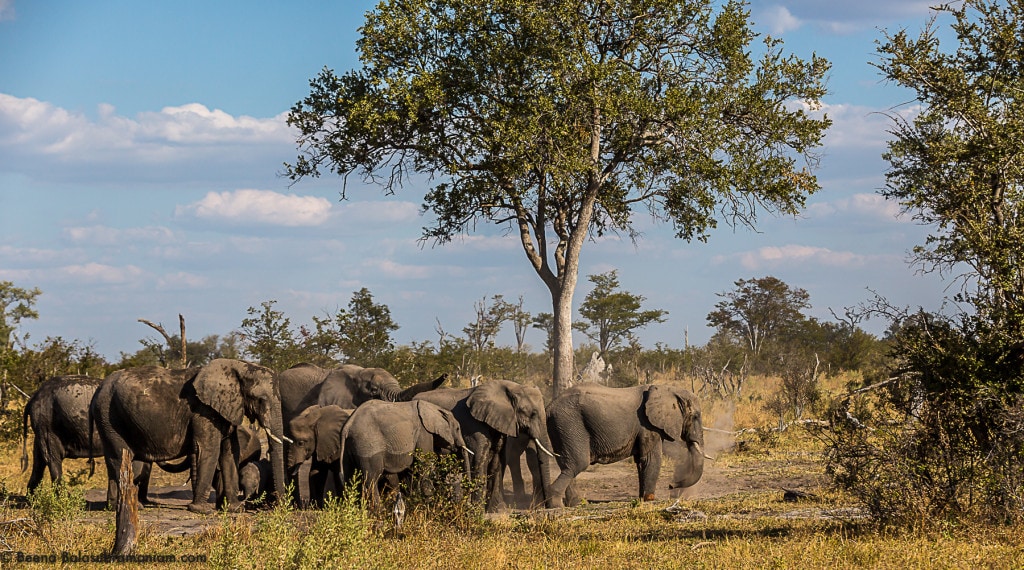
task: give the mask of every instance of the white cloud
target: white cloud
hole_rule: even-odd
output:
[[[784,6],[775,5],[765,9],[758,14],[758,22],[768,28],[770,34],[778,36],[790,31],[798,29],[802,24],[800,20],[792,15],[788,9]]]
[[[781,246],[767,246],[754,250],[723,256],[717,256],[713,258],[713,262],[719,264],[731,260],[738,260],[741,266],[749,270],[762,269],[768,267],[776,267],[789,264],[802,264],[811,263],[819,266],[853,268],[862,267],[875,260],[892,256],[872,256],[846,251],[835,251],[827,248],[792,244]]]
[[[397,223],[411,222],[419,218],[419,207],[413,202],[390,200],[382,200],[380,201],[367,201],[343,202],[339,214],[348,223],[374,223],[378,222]]]
[[[219,192],[210,192],[202,199],[192,204],[176,208],[176,216],[191,216],[208,221],[221,221],[243,225],[255,224],[293,227],[298,226],[317,226],[327,221],[331,215],[332,205],[326,198],[312,196],[299,196],[292,194],[282,194],[272,191],[249,189],[242,189],[233,191]]]
[[[64,235],[72,242],[77,244],[99,246],[122,246],[126,244],[137,244],[141,242],[152,242],[160,244],[166,244],[175,241],[175,235],[170,229],[159,226],[123,229],[113,228],[106,226],[98,225],[85,227],[70,227],[63,230]]]
[[[162,290],[173,289],[196,289],[205,287],[210,283],[208,278],[188,272],[176,272],[174,273],[165,275],[160,277],[157,282],[157,287]]]
[[[906,220],[901,215],[901,208],[897,203],[877,194],[859,193],[848,197],[826,202],[815,203],[808,206],[806,212],[809,217],[815,218],[849,213],[887,221],[897,221]]]
[[[364,265],[373,269],[377,274],[391,278],[398,279],[425,279],[431,277],[434,268],[424,266],[410,265],[397,263],[391,260],[381,259],[373,259],[366,261]]]
[[[85,177],[103,176],[105,180],[123,182],[133,177],[188,179],[216,178],[232,167],[252,171],[251,164],[269,154],[267,165],[280,164],[280,156],[294,148],[294,135],[287,125],[285,113],[269,118],[237,117],[217,109],[211,110],[197,103],[165,108],[158,112],[142,112],[131,118],[119,115],[114,107],[107,104],[99,105],[96,119],[32,98],[21,98],[0,92],[0,170],[15,171],[41,177],[71,177],[78,181]]]
[[[83,283],[96,284],[123,284],[137,281],[146,274],[140,267],[129,265],[119,267],[92,262],[85,264],[63,266],[56,270],[57,275],[65,280],[70,280]]]
[[[841,2],[817,0],[752,0],[750,4],[757,23],[766,27],[776,34],[795,29],[800,24],[813,24],[832,33],[848,33],[893,24],[904,18],[927,18],[931,2],[927,0],[860,0],[856,2]]]
[[[14,0],[0,0],[0,21],[12,20],[16,18],[16,12],[14,6]]]

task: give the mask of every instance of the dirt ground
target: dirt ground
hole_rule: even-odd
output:
[[[813,491],[824,484],[819,462],[810,454],[781,453],[774,456],[745,461],[707,461],[702,478],[698,483],[682,492],[682,499],[712,499],[729,495],[755,493],[778,493],[780,501],[785,490]],[[158,469],[154,469],[154,484],[149,497],[157,504],[143,509],[140,517],[150,533],[171,536],[182,536],[196,533],[221,523],[218,515],[200,515],[189,512],[186,508],[192,492],[180,475],[157,474]],[[631,459],[612,464],[592,466],[577,478],[577,487],[588,503],[629,503],[638,496],[638,479],[635,465]],[[105,503],[105,489],[98,487],[99,482],[94,478],[90,483],[96,487],[86,490],[86,498],[89,504],[88,518],[100,523],[113,521],[113,513],[103,510]],[[667,489],[672,475],[672,465],[669,459],[662,467],[656,497],[658,501],[670,501],[680,493]],[[512,503],[511,478],[505,477],[506,498]],[[527,488],[530,489],[530,477],[524,461],[523,466]]]

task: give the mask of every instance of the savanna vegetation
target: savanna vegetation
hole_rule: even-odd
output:
[[[473,504],[411,497],[401,526],[391,512],[369,512],[348,494],[321,511],[297,511],[286,504],[244,515],[221,514],[201,532],[179,537],[144,531],[139,551],[155,555],[193,553],[216,567],[845,567],[1022,567],[1024,501],[1024,242],[1022,238],[1024,5],[980,0],[941,5],[921,33],[885,32],[878,44],[878,71],[914,94],[912,108],[894,112],[884,193],[933,232],[914,252],[919,269],[960,277],[952,305],[936,309],[895,307],[879,296],[835,311],[831,320],[810,318],[808,291],[771,276],[744,277],[724,286],[706,318],[716,334],[703,346],[643,346],[637,333],[647,324],[672,317],[621,287],[616,272],[588,276],[593,285],[572,323],[563,302],[575,289],[575,262],[585,236],[628,229],[633,204],[651,204],[687,238],[704,238],[721,208],[743,223],[753,223],[755,205],[792,213],[817,186],[812,175],[794,168],[793,153],[807,157],[827,125],[781,104],[794,98],[818,101],[827,64],[783,56],[780,44],[768,40],[759,64],[750,60],[746,6],[731,2],[718,14],[705,2],[649,2],[642,34],[630,35],[624,14],[637,3],[591,2],[584,16],[534,10],[529,2],[384,3],[363,28],[364,69],[337,76],[327,69],[311,83],[312,93],[291,112],[305,152],[289,172],[295,179],[330,171],[383,177],[385,188],[397,191],[410,172],[445,173],[426,198],[439,223],[426,236],[443,241],[483,219],[520,229],[527,258],[552,292],[553,313],[527,314],[522,303],[496,294],[474,303],[475,319],[457,332],[437,329],[437,338],[400,344],[392,339],[399,324],[367,288],[354,292],[347,308],[297,324],[269,299],[251,307],[236,330],[191,341],[163,331],[112,363],[75,339],[48,338],[36,343],[19,332],[42,291],[0,282],[0,365],[4,377],[0,482],[0,553],[105,552],[111,541],[111,513],[86,513],[83,489],[104,486],[79,468],[66,486],[22,498],[25,477],[17,470],[22,397],[49,376],[64,373],[104,374],[126,365],[202,363],[218,356],[246,358],[280,370],[301,361],[327,365],[350,360],[389,369],[407,385],[446,372],[455,386],[493,377],[534,384],[551,396],[570,382],[584,379],[621,387],[641,383],[682,383],[702,399],[708,433],[723,437],[705,474],[721,484],[750,473],[800,483],[798,489],[759,488],[640,503],[623,499],[552,512],[537,511],[485,517]],[[860,327],[866,318],[885,319],[888,329],[879,337]],[[665,53],[678,55],[679,66],[643,68]],[[511,325],[516,345],[498,346],[498,332]],[[689,136],[712,137],[699,150],[679,143]],[[721,162],[698,152],[728,146]],[[593,343],[566,344],[574,328]],[[590,22],[605,26],[595,35],[580,27]],[[529,83],[528,102],[512,88]]]

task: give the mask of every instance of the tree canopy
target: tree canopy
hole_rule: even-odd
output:
[[[715,304],[715,310],[707,315],[708,324],[744,340],[753,355],[760,354],[764,345],[787,328],[793,329],[807,318],[801,312],[810,306],[809,295],[804,289],[792,288],[784,282],[771,276],[761,278],[736,280],[734,290],[717,294],[722,300]]]
[[[338,75],[326,68],[310,82],[311,93],[291,109],[288,122],[299,130],[300,155],[285,171],[294,181],[327,170],[346,178],[354,174],[394,192],[418,172],[430,176],[424,207],[434,215],[422,235],[441,244],[485,221],[508,227],[520,238],[526,257],[552,296],[555,391],[571,384],[573,365],[571,310],[583,242],[595,235],[621,231],[635,237],[633,214],[645,210],[670,223],[679,238],[706,240],[718,221],[753,225],[760,210],[795,214],[818,185],[811,171],[828,119],[815,117],[829,64],[815,55],[808,61],[784,53],[780,40],[767,38],[755,49],[746,2],[699,0],[389,0],[368,13],[357,44],[362,67]]]
[[[974,302],[980,308],[1024,314],[1024,104],[1024,87],[1024,7],[1018,2],[1003,3],[984,0],[968,0],[958,5],[939,6],[937,14],[953,17],[951,27],[956,36],[956,48],[946,50],[934,18],[916,38],[904,30],[886,36],[877,49],[881,57],[877,65],[886,78],[914,92],[917,111],[908,116],[895,115],[886,157],[890,163],[884,195],[899,201],[917,220],[934,228],[926,243],[914,249],[918,260],[928,269],[952,270],[969,269],[970,282],[980,287]]]
[[[587,295],[579,308],[579,314],[584,320],[574,324],[574,328],[581,331],[598,344],[598,351],[603,355],[623,342],[632,338],[632,332],[649,324],[663,322],[667,311],[661,310],[641,310],[641,305],[644,300],[643,296],[620,290],[617,271],[613,270],[605,273],[587,276],[595,286]]]

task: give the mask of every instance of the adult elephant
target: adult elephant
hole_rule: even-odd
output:
[[[41,384],[27,403],[23,414],[22,453],[21,463],[23,472],[28,468],[27,443],[29,424],[33,432],[32,470],[27,485],[28,492],[34,492],[41,482],[45,471],[48,470],[52,481],[58,485],[62,480],[62,464],[64,459],[90,458],[103,455],[99,440],[91,441],[88,418],[89,404],[102,379],[81,375],[66,375],[51,378]],[[135,461],[133,468],[136,484],[140,487],[139,499],[146,503],[150,464]]]
[[[309,407],[289,422],[289,432],[293,441],[289,444],[286,465],[289,473],[294,473],[305,460],[313,460],[311,471],[321,475],[320,479],[310,481],[310,492],[311,502],[316,506],[322,506],[328,478],[333,481],[335,489],[342,489],[341,458],[341,433],[343,428],[353,411],[335,405],[323,406],[314,405]]]
[[[204,366],[178,370],[171,370],[150,366],[120,370],[107,377],[96,391],[90,406],[90,422],[95,422],[103,447],[108,475],[108,501],[117,494],[117,476],[122,450],[127,449],[135,459],[143,461],[164,461],[187,455],[189,461],[193,495],[189,510],[202,513],[210,512],[212,507],[207,501],[217,467],[221,469],[224,485],[223,497],[228,507],[237,510],[244,506],[238,498],[238,466],[239,446],[237,428],[245,417],[268,432],[275,495],[278,500],[284,498],[284,459],[281,437],[283,433],[280,395],[272,370],[239,360],[217,359]]]
[[[695,396],[687,390],[668,386],[646,385],[624,388],[614,388],[584,383],[566,390],[549,404],[547,412],[547,425],[561,472],[550,488],[553,506],[574,505],[579,499],[573,484],[576,476],[594,463],[613,463],[632,456],[637,466],[639,481],[639,495],[642,500],[653,500],[662,459],[662,441],[677,441],[685,444],[670,488],[683,488],[695,484],[703,474],[704,444],[700,405]]]
[[[470,476],[469,452],[458,421],[450,411],[427,401],[389,402],[376,400],[367,402],[355,409],[345,423],[340,434],[340,455],[345,481],[350,481],[357,471],[362,473],[363,497],[369,497],[372,505],[379,505],[378,485],[384,475],[399,477],[410,475],[416,458],[415,451],[420,450],[435,453],[461,456],[464,476]],[[455,483],[456,494],[461,494],[461,480]]]
[[[398,380],[385,369],[346,364],[329,369],[303,362],[277,374],[277,383],[280,389],[285,435],[294,440],[290,422],[312,405],[323,406],[336,405],[343,409],[352,409],[369,400],[407,401],[420,392],[434,389],[442,385],[447,378],[446,374],[432,381],[419,383],[403,390]],[[324,488],[329,476],[318,462],[310,465],[309,477],[310,501],[315,504],[322,503],[323,498],[319,491]],[[287,474],[295,502],[299,503],[299,467],[288,469]],[[291,455],[290,444],[285,443],[285,455]]]
[[[543,398],[538,388],[503,380],[491,380],[475,387],[462,389],[439,389],[418,394],[414,399],[430,401],[451,412],[459,422],[468,447],[472,453],[472,477],[484,480],[474,498],[486,502],[487,512],[498,512],[505,509],[503,491],[500,486],[505,465],[504,449],[506,438],[524,436],[535,442],[546,455],[542,454],[541,478],[542,502],[546,503],[550,482],[547,477],[551,445],[548,436]]]

